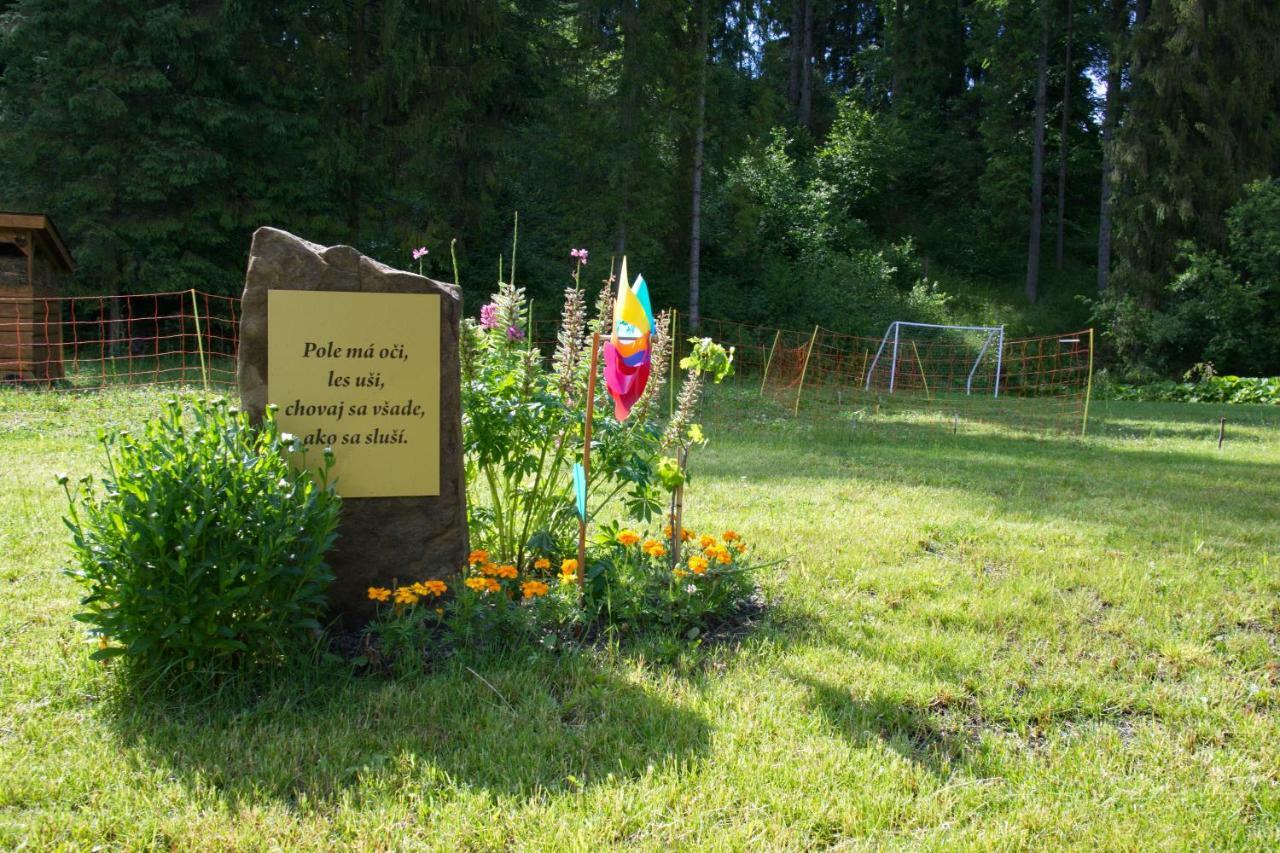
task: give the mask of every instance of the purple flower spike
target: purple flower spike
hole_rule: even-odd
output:
[[[497,323],[497,305],[490,303],[483,306],[480,313],[480,323],[481,327],[487,330],[493,329]]]
[[[524,339],[525,335],[524,330],[514,325],[508,327],[507,332],[507,336],[510,341],[519,341]]]

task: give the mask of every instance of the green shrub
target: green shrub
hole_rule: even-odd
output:
[[[140,433],[99,433],[109,471],[99,485],[87,476],[76,489],[60,478],[68,498],[74,567],[67,571],[88,589],[77,619],[89,624],[100,645],[94,658],[121,657],[144,685],[210,680],[270,663],[302,648],[319,628],[331,572],[323,557],[335,538],[341,500],[327,481],[333,454],[326,448],[318,479],[290,464],[290,455],[304,451],[300,440],[278,431],[272,408],[255,428],[246,415],[217,400],[193,402],[188,420],[181,404],[173,400]]]
[[[1141,384],[1103,383],[1099,389],[1101,398],[1131,401],[1151,401],[1280,405],[1280,377],[1261,378],[1228,375],[1207,377],[1195,382],[1188,381],[1178,382],[1167,380]]]

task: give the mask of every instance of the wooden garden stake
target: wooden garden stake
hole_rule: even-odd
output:
[[[592,334],[592,343],[585,415],[583,458],[582,462],[584,482],[589,483],[590,471],[590,452],[592,436],[592,424],[595,398],[600,334],[597,332]],[[584,514],[579,521],[577,581],[580,591],[584,588],[585,578],[585,553],[587,521]]]
[[[673,493],[674,507],[674,515],[672,524],[673,536],[672,563],[673,567],[678,566],[680,562],[680,549],[683,539],[683,526],[682,522],[683,504],[683,480]],[[676,455],[681,473],[685,473],[687,462],[687,449],[681,448]]]
[[[1226,420],[1225,416],[1220,417],[1217,447],[1221,449],[1223,445],[1225,437],[1225,424]]]

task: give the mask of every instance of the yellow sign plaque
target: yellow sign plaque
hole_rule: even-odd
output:
[[[319,451],[326,446],[334,448],[337,491],[345,497],[427,496],[440,494],[440,379],[441,306],[439,295],[277,290],[268,293],[268,401],[277,405],[280,429],[298,436],[308,447],[308,464],[319,465]]]

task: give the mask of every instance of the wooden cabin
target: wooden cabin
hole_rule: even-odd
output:
[[[62,303],[59,299],[62,280],[74,270],[72,258],[52,222],[45,215],[7,212],[0,212],[0,382],[49,382],[63,378],[62,341]]]

